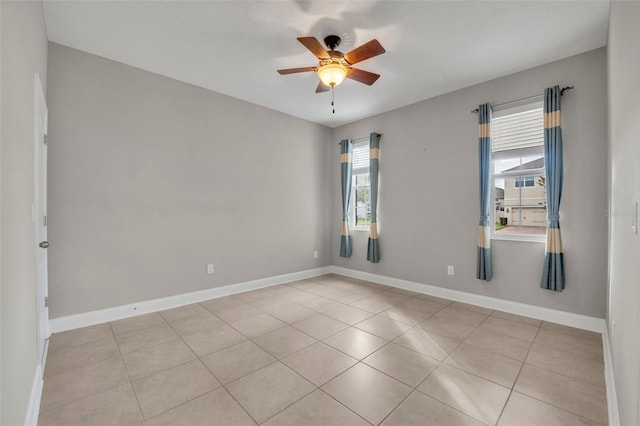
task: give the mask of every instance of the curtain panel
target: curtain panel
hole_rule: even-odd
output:
[[[379,142],[382,135],[374,132],[370,134],[370,149],[369,153],[370,171],[370,196],[371,220],[369,232],[367,256],[367,260],[373,263],[378,263],[380,259],[378,236],[377,221],[378,190],[379,170]]]
[[[480,216],[477,243],[477,272],[476,277],[481,280],[490,281],[492,277],[492,268],[491,247],[489,221],[490,216],[491,180],[491,158],[492,154],[491,143],[490,128],[492,109],[489,103],[480,105],[478,109],[479,115],[479,184]]]
[[[557,86],[545,89],[544,100],[544,150],[546,177],[547,223],[547,234],[544,264],[540,287],[554,291],[562,291],[565,287],[565,273],[559,211],[561,199],[563,182],[563,157],[560,101],[561,97],[561,88]]]
[[[351,237],[349,231],[349,209],[352,187],[352,162],[353,144],[350,139],[345,139],[340,142],[340,149],[342,200],[342,221],[341,228],[340,251],[340,256],[346,258],[351,257],[352,251]]]

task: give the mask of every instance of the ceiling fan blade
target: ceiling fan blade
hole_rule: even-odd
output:
[[[362,70],[353,68],[350,68],[348,73],[346,77],[368,85],[372,85],[381,75]]]
[[[317,87],[315,92],[318,93],[325,92],[330,90],[330,87],[326,85],[322,82],[320,81]]]
[[[307,72],[312,71],[316,71],[316,67],[303,67],[301,68],[294,68],[277,70],[278,73],[282,75],[290,74],[294,73]]]
[[[385,50],[379,42],[375,38],[367,43],[351,51],[344,55],[344,57],[348,63],[352,65],[384,53],[385,53]]]
[[[298,37],[297,40],[307,48],[312,53],[319,59],[330,59],[329,55],[325,49],[315,37]]]

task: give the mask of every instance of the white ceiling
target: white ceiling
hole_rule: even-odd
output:
[[[331,127],[335,127],[458,89],[600,47],[606,44],[609,4],[608,0],[590,1],[334,1],[45,1],[44,8],[49,40]],[[379,40],[388,52],[356,66],[383,76],[371,87],[349,79],[336,88],[336,114],[331,113],[330,92],[315,94],[318,78],[312,72],[282,76],[275,69],[317,65],[317,60],[295,38],[301,36],[315,36],[320,40],[330,33],[344,38],[339,50],[346,52],[374,38]]]

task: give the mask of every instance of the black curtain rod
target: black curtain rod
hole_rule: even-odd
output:
[[[493,105],[496,106],[501,106],[517,102],[535,98],[543,95],[533,95],[535,96],[531,96],[524,98],[499,104]],[[563,96],[565,92],[574,89],[574,86],[567,86],[563,88],[562,88],[560,92],[561,96]],[[477,108],[473,110],[470,113],[475,114],[479,112],[478,108]]]
[[[352,142],[358,142],[368,140],[370,139],[370,136],[366,136],[368,137],[356,138],[358,139],[352,139]],[[380,136],[383,136],[383,134],[379,133]],[[340,142],[338,142],[338,145],[340,145]]]

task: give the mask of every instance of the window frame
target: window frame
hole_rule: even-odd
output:
[[[368,139],[365,141],[353,143],[353,148],[354,154],[356,149],[365,146],[367,151],[367,163],[366,167],[355,168],[352,162],[352,179],[351,200],[349,208],[349,226],[351,230],[358,231],[369,231],[369,225],[356,225],[356,208],[357,200],[356,193],[357,189],[367,188],[369,189],[368,212],[369,218],[371,213],[371,196],[369,150],[369,142]],[[364,175],[369,176],[367,185],[356,185],[357,180],[357,176],[361,176]]]
[[[535,188],[536,178],[540,176],[545,177],[545,167],[534,169],[525,170],[521,172],[517,171],[499,174],[495,174],[494,164],[496,157],[511,158],[521,158],[528,154],[536,154],[541,153],[544,158],[544,145],[528,148],[516,148],[512,150],[508,150],[493,152],[492,146],[491,175],[491,193],[490,224],[490,240],[512,241],[546,243],[546,233],[542,235],[518,234],[502,234],[496,233],[495,227],[496,219],[496,178],[499,179],[522,177],[524,183],[526,177],[533,177],[533,186],[525,186],[519,187],[521,193],[528,188]],[[526,111],[543,107],[543,100],[541,96],[539,99],[530,100],[525,103],[492,111],[494,118]],[[522,213],[522,200],[519,207]],[[513,155],[507,154],[511,151],[515,151]],[[547,207],[545,200],[545,210]]]

